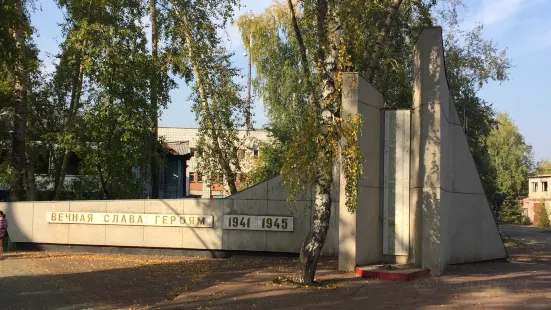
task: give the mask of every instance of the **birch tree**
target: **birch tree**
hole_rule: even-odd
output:
[[[234,7],[238,1],[191,1],[173,0],[164,2],[163,7],[170,21],[167,30],[167,35],[173,51],[171,60],[174,72],[184,77],[193,87],[192,99],[195,103],[193,107],[199,125],[198,154],[201,159],[199,169],[211,184],[219,182],[224,183],[228,186],[231,195],[237,192],[236,182],[240,167],[237,152],[239,141],[236,129],[243,125],[243,113],[246,105],[244,100],[240,97],[241,86],[234,81],[239,76],[239,72],[230,62],[231,53],[226,52],[218,32],[224,29],[227,21],[232,16]]]
[[[432,26],[433,19],[430,12],[436,1],[323,1],[289,1],[273,4],[261,15],[249,14],[242,16],[238,23],[245,46],[249,36],[253,36],[255,44],[250,47],[257,70],[256,88],[266,104],[272,133],[280,140],[278,156],[267,156],[275,164],[282,162],[280,171],[286,183],[291,186],[291,201],[294,194],[310,184],[314,185],[316,193],[311,229],[302,247],[295,281],[305,283],[313,281],[317,261],[327,233],[332,199],[330,189],[334,179],[332,168],[336,162],[335,158],[341,157],[342,171],[346,177],[346,205],[350,211],[354,211],[358,177],[361,173],[360,156],[356,141],[360,123],[358,116],[342,117],[340,72],[355,71],[368,77],[373,85],[385,93],[385,104],[390,107],[407,107],[411,103],[412,91],[412,52],[415,41],[424,26]],[[272,167],[259,171],[253,170],[254,174],[274,173]]]
[[[289,144],[281,172],[286,183],[291,185],[293,195],[305,188],[305,184],[313,184],[315,191],[315,199],[310,230],[301,248],[297,272],[294,277],[295,281],[301,283],[311,283],[314,279],[317,264],[328,230],[331,211],[331,188],[334,179],[333,168],[337,163],[336,158],[342,158],[341,168],[346,178],[346,205],[352,213],[356,207],[357,181],[361,173],[361,158],[357,143],[357,137],[361,123],[358,115],[343,118],[341,96],[341,77],[339,73],[353,70],[355,64],[351,61],[353,32],[346,31],[352,27],[342,18],[359,9],[356,3],[349,1],[321,1],[314,2],[306,1],[296,4],[288,0],[286,4],[273,4],[262,17],[250,15],[240,19],[243,39],[253,33],[258,46],[256,53],[257,71],[267,83],[263,90],[265,96],[283,99],[281,105],[301,112],[304,119],[297,127],[292,129],[295,133]],[[293,66],[299,66],[300,70],[295,81],[291,78],[290,87],[283,92],[269,91],[270,84],[278,79],[276,74],[287,73],[293,70]],[[279,64],[265,60],[266,55],[279,54],[286,60]],[[380,45],[384,44],[387,31],[382,29],[377,40]],[[393,10],[397,10],[400,4],[389,9],[390,20],[383,27],[389,27],[392,22]],[[282,70],[275,74],[269,71],[280,65]],[[378,62],[377,57],[371,59],[371,63]],[[278,104],[270,107],[278,110]]]

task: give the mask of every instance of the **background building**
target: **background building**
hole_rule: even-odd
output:
[[[527,198],[522,199],[522,210],[525,216],[527,217],[535,224],[539,222],[538,216],[541,208],[546,207],[551,216],[551,194],[549,186],[551,183],[551,175],[547,174],[548,175],[539,175],[528,178],[529,186],[529,194]]]
[[[164,170],[162,176],[161,185],[161,189],[165,195],[161,198],[180,198],[186,196],[192,196],[206,198],[224,198],[228,193],[222,184],[213,184],[207,185],[197,168],[199,160],[194,152],[197,146],[198,136],[198,128],[159,127],[158,131],[159,137],[164,140],[169,148],[175,150],[175,156],[182,156],[183,159],[189,157],[184,166],[180,161],[169,156]],[[248,135],[246,130],[241,130],[237,132],[242,143],[239,150],[238,156],[242,161],[242,172],[247,173],[251,167],[250,159],[259,156],[259,143],[269,141],[268,132],[264,130],[249,131]],[[185,186],[185,191],[180,190]]]
[[[223,198],[229,194],[222,184],[213,184],[207,185],[197,168],[199,161],[195,151],[198,139],[198,128],[191,128],[162,127],[158,129],[159,136],[163,141],[163,145],[159,148],[159,152],[164,158],[162,167],[159,176],[159,199],[171,199],[188,197],[217,198]],[[252,159],[259,155],[259,142],[268,141],[268,132],[263,130],[248,131],[240,130],[238,134],[240,139],[240,147],[237,154],[241,161],[241,170],[245,173],[251,170]],[[90,176],[81,174],[82,159],[76,154],[70,152],[67,170],[63,182],[63,192],[59,200],[71,200],[78,199],[75,194],[78,190],[80,182],[86,181],[99,184],[98,180]],[[37,187],[36,201],[48,201],[54,199],[54,163],[51,156],[42,156],[35,170],[35,176]],[[0,201],[7,201],[9,197],[8,185],[0,183]],[[144,191],[142,196],[133,198],[150,198],[151,188],[149,184],[144,184]],[[132,170],[132,178],[137,179],[141,169],[137,167]],[[83,199],[93,199],[92,193],[81,193]],[[238,182],[241,177],[238,173]]]

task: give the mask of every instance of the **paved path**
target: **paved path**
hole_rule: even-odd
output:
[[[516,226],[502,226],[502,231],[511,238],[507,248],[514,263],[500,262],[450,266],[444,275],[407,282],[356,278],[353,273],[336,272],[336,260],[322,260],[317,277],[321,280],[339,281],[334,289],[308,289],[274,285],[269,282],[280,276],[291,276],[295,262],[293,258],[239,257],[228,259],[197,259],[174,257],[49,252],[9,253],[8,258],[0,263],[0,310],[11,309],[252,309],[264,308],[273,309],[433,309],[551,309],[551,249],[547,246],[548,235],[536,229]]]
[[[506,225],[500,225],[500,229],[504,235],[510,238],[506,243],[508,253],[510,260],[520,262],[530,262],[551,265],[551,230],[548,228],[540,228],[531,226],[513,225],[510,224]]]
[[[525,241],[544,244],[551,246],[551,228],[543,228],[531,226],[516,225],[510,224],[503,224],[499,226],[502,232],[508,236],[512,238],[520,240]]]
[[[508,242],[508,251],[512,262],[492,262],[449,266],[441,277],[430,277],[408,282],[398,282],[383,280],[357,278],[352,274],[326,270],[318,272],[320,279],[339,279],[344,281],[343,286],[333,290],[301,289],[266,284],[281,275],[291,276],[292,269],[273,271],[266,269],[244,275],[230,282],[221,280],[204,289],[191,292],[184,292],[172,301],[162,302],[149,309],[226,309],[230,308],[243,309],[364,309],[551,309],[551,234],[542,233],[540,228],[512,225],[504,225],[499,227],[513,242]]]
[[[287,266],[294,262],[289,258],[236,257],[229,259],[202,259],[198,258],[151,256],[75,253],[35,252],[23,252],[21,253],[8,253],[6,259],[0,262],[0,310],[15,309],[103,309],[133,308],[148,305],[153,305],[163,300],[169,300],[188,290],[200,290],[211,285],[211,278],[218,279],[225,273],[228,280],[256,270],[272,266]]]
[[[0,309],[87,309],[91,308],[96,309],[114,309],[114,306],[84,287],[77,281],[71,281],[68,283],[66,278],[62,275],[54,276],[50,273],[46,264],[35,256],[17,259],[15,255],[7,255],[6,260],[0,261]]]
[[[550,266],[507,263],[501,262],[454,266],[450,266],[444,276],[433,277],[407,282],[397,282],[386,280],[369,280],[356,278],[352,275],[328,271],[320,272],[320,278],[342,279],[346,281],[342,287],[332,290],[285,288],[266,284],[270,280],[282,275],[281,272],[262,271],[248,274],[229,282],[221,281],[205,289],[182,294],[172,301],[161,303],[149,309],[327,309],[511,309],[549,309],[551,302],[551,270]]]

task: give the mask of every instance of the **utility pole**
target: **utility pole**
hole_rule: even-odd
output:
[[[158,62],[158,36],[157,21],[156,0],[150,0],[150,15],[152,31],[151,35],[152,49],[152,62],[153,68],[151,76],[150,95],[151,93],[152,122],[151,145],[151,156],[150,160],[151,178],[151,198],[155,199],[159,199],[159,164],[157,156],[158,130]]]
[[[246,125],[247,135],[251,129],[251,107],[252,103],[251,90],[251,75],[252,61],[251,57],[252,39],[252,34],[250,34],[249,37],[249,43],[248,64],[248,100],[246,112]]]

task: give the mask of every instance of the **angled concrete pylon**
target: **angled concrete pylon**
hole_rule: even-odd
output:
[[[410,217],[410,248],[409,261],[424,268],[429,268],[435,275],[443,272],[447,265],[505,258],[507,255],[487,199],[454,104],[451,97],[447,82],[443,49],[442,28],[424,29],[414,49],[414,95],[411,125]]]
[[[357,207],[354,213],[349,212],[346,206],[346,194],[345,189],[346,183],[344,172],[340,172],[340,181],[338,219],[338,230],[339,242],[338,253],[340,270],[353,271],[356,266],[361,265],[379,263],[382,259],[382,230],[380,202],[381,179],[380,175],[381,161],[381,115],[384,102],[382,94],[375,89],[367,80],[357,73],[343,73],[342,82],[343,117],[347,117],[358,114],[362,117],[363,124],[361,134],[358,138],[359,148],[364,158],[363,165],[363,174],[358,181]]]

